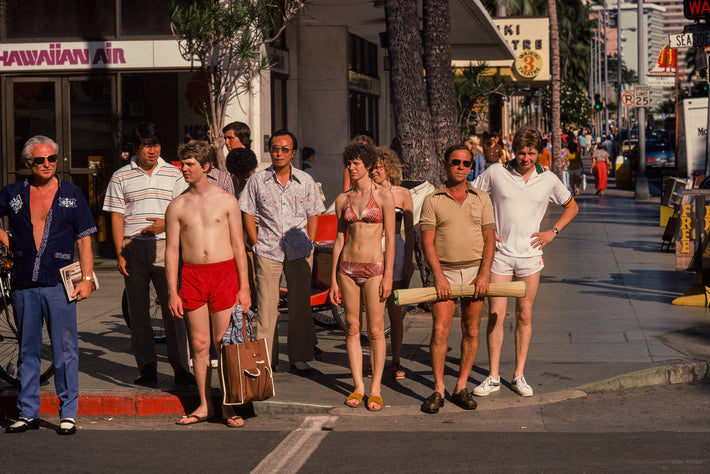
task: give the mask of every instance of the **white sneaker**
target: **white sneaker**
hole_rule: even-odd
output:
[[[511,389],[519,395],[524,397],[533,396],[533,390],[528,384],[523,376],[518,376],[520,377],[515,377],[511,383]]]
[[[489,375],[482,383],[473,389],[473,394],[477,396],[486,396],[493,392],[500,391],[500,379],[495,380]]]

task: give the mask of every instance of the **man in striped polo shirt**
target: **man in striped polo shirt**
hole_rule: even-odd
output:
[[[103,210],[111,213],[112,235],[116,251],[119,271],[124,277],[128,301],[132,346],[140,374],[135,383],[141,385],[154,385],[157,381],[157,359],[151,324],[149,286],[152,281],[161,305],[167,342],[168,359],[174,371],[176,384],[194,384],[194,378],[190,371],[186,329],[184,321],[172,317],[168,307],[168,291],[165,270],[165,211],[170,202],[188,187],[179,169],[161,158],[160,136],[156,125],[143,121],[135,129],[133,140],[134,155],[129,163],[114,173],[107,188]]]

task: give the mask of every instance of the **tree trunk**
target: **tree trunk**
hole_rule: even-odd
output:
[[[437,157],[443,160],[444,152],[448,147],[461,142],[459,135],[456,119],[458,115],[458,109],[451,64],[450,29],[450,13],[449,0],[424,0],[423,5],[423,11],[424,29],[423,33],[424,51],[424,66],[426,73],[426,89],[429,108],[431,116],[433,136]],[[444,170],[440,166],[440,173]]]
[[[551,107],[552,115],[551,119],[552,143],[552,171],[561,178],[562,174],[561,151],[561,125],[560,78],[560,51],[558,22],[556,4],[556,0],[548,0],[548,12],[550,24],[551,64]]]
[[[393,111],[396,135],[400,143],[403,168],[403,178],[409,180],[427,180],[436,185],[440,182],[439,165],[433,140],[431,120],[428,108],[423,76],[422,45],[419,29],[419,18],[417,8],[417,0],[385,0],[386,29],[389,46],[390,70]]]

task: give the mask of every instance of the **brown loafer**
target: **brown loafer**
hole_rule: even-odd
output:
[[[421,411],[427,413],[434,414],[438,413],[440,408],[444,405],[444,399],[438,391],[434,391],[424,402],[421,407]]]
[[[468,388],[464,388],[457,393],[453,393],[451,397],[451,402],[463,409],[468,410],[473,410],[477,408],[477,403],[474,399],[472,394],[466,389]]]

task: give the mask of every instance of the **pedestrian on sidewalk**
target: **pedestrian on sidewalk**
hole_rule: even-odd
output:
[[[593,171],[595,182],[596,194],[603,196],[604,192],[607,188],[607,176],[611,165],[609,156],[603,144],[599,144],[594,152],[592,156],[593,164]]]
[[[143,122],[135,128],[133,140],[134,154],[129,163],[114,173],[107,188],[103,210],[111,213],[112,235],[116,252],[119,272],[123,275],[127,294],[132,346],[140,374],[134,384],[151,386],[157,384],[157,360],[150,313],[150,283],[152,282],[160,302],[166,336],[168,360],[173,368],[176,384],[189,385],[196,383],[190,370],[186,328],[183,320],[173,318],[168,307],[168,292],[165,274],[165,211],[169,203],[184,191],[187,186],[179,169],[161,158],[160,133],[153,123]]]
[[[513,145],[516,158],[507,165],[497,165],[489,168],[472,185],[490,193],[495,213],[497,245],[491,271],[491,282],[508,282],[514,279],[526,282],[526,296],[516,299],[515,366],[511,387],[520,396],[533,396],[533,391],[524,377],[524,370],[531,339],[533,307],[544,262],[542,257],[543,247],[553,240],[573,219],[578,212],[578,207],[570,191],[566,189],[554,173],[545,170],[536,162],[543,148],[542,136],[537,129],[524,127],[516,132]],[[485,396],[500,389],[499,365],[504,333],[504,322],[507,304],[507,297],[490,297],[487,338],[490,368],[489,375],[474,391],[474,395]],[[540,224],[546,212],[549,201],[561,206],[565,209],[553,228],[540,232]]]
[[[341,303],[341,293],[347,324],[347,337],[346,341],[349,363],[353,378],[354,389],[345,400],[345,404],[352,408],[360,407],[365,391],[362,366],[363,355],[360,339],[361,314],[364,301],[369,341],[371,349],[370,362],[372,382],[366,408],[371,411],[380,411],[385,406],[381,394],[381,384],[386,352],[386,344],[384,332],[384,318],[385,302],[391,293],[394,258],[394,228],[395,222],[394,199],[390,190],[378,185],[370,179],[370,172],[377,162],[377,155],[374,147],[366,144],[350,144],[343,150],[343,162],[349,172],[351,187],[349,191],[341,194],[335,200],[337,220],[337,234],[333,249],[333,266],[329,299],[335,306]]]
[[[232,310],[236,303],[246,310],[251,306],[250,292],[239,205],[235,196],[210,183],[208,175],[211,164],[211,151],[207,142],[193,142],[181,146],[178,153],[183,175],[189,189],[171,202],[166,211],[166,234],[167,238],[165,259],[170,311],[175,318],[185,318],[189,329],[195,375],[200,403],[196,410],[179,420],[178,425],[189,425],[205,421],[214,415],[210,383],[211,378],[210,347],[213,340],[217,353],[231,319]],[[242,427],[245,420],[233,413],[230,407],[222,406],[222,418],[228,427]],[[184,261],[180,278],[180,289],[178,294],[178,266],[181,254]]]
[[[371,172],[372,180],[377,184],[391,191],[393,196],[395,213],[394,241],[395,249],[392,290],[408,288],[411,277],[414,271],[413,258],[414,240],[413,217],[413,203],[411,194],[409,190],[401,186],[401,161],[394,151],[386,147],[377,147],[377,161]],[[390,295],[387,301],[387,306],[391,327],[392,375],[394,379],[404,379],[406,375],[400,361],[400,356],[403,339],[403,308],[395,303],[394,296]],[[406,241],[400,234],[404,230]]]
[[[457,145],[449,148],[445,153],[444,163],[446,167],[447,179],[436,191],[425,198],[420,221],[425,256],[434,276],[438,301],[432,304],[433,325],[430,346],[431,365],[434,378],[434,392],[423,403],[421,410],[427,413],[437,413],[444,404],[445,387],[443,378],[450,330],[456,302],[451,293],[451,286],[476,285],[475,297],[461,297],[461,316],[462,335],[460,369],[455,388],[451,395],[451,402],[464,409],[473,410],[478,406],[466,385],[478,351],[480,318],[484,302],[483,297],[488,291],[490,271],[495,249],[495,224],[492,203],[487,193],[473,187],[466,179],[474,157],[465,145]],[[496,163],[487,170],[504,165]]]
[[[314,181],[308,174],[292,165],[292,161],[297,149],[297,138],[285,128],[275,132],[269,139],[269,150],[273,164],[264,170],[252,174],[240,196],[239,203],[243,213],[243,222],[255,259],[257,295],[257,317],[256,332],[258,338],[266,338],[273,366],[278,365],[278,299],[281,274],[285,272],[288,288],[288,356],[291,369],[298,371],[310,371],[308,362],[313,360],[313,322],[310,304],[310,289],[313,245],[317,232],[319,214],[325,211]]]
[[[5,429],[9,434],[39,429],[40,391],[40,372],[43,319],[46,323],[53,352],[55,389],[60,402],[59,410],[60,424],[57,433],[64,435],[75,434],[79,387],[78,370],[79,355],[76,308],[76,301],[91,297],[94,286],[91,235],[97,231],[89,206],[81,190],[75,185],[62,181],[55,176],[57,166],[58,144],[48,137],[37,135],[27,141],[22,151],[23,163],[33,172],[29,178],[7,186],[0,191],[0,217],[9,217],[9,233],[0,229],[0,241],[11,249],[14,257],[14,264],[11,272],[12,300],[19,338],[19,369],[20,389],[17,400],[20,418]],[[75,243],[78,249],[82,279],[73,292],[74,301],[68,301],[59,269],[73,263]]]

